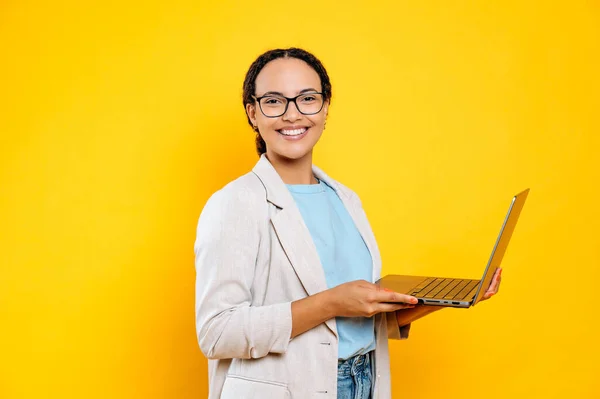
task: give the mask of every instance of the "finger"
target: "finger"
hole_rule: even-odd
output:
[[[497,280],[497,278],[499,278],[501,274],[501,269],[499,268],[495,271],[494,275],[493,280]]]
[[[501,281],[502,281],[502,273],[503,269],[500,269],[500,274],[499,272],[498,281],[497,279],[498,283],[496,289],[496,294],[499,290]]]
[[[492,281],[492,282],[486,291],[487,292],[494,292],[494,294],[497,290],[498,286],[499,283],[496,281]]]
[[[497,268],[494,273],[492,280],[496,280],[499,276],[501,272],[501,269],[499,268]]]
[[[418,298],[409,295],[403,294],[384,288],[382,292],[381,290],[377,299],[378,302],[394,302],[412,304],[418,304]]]
[[[497,293],[499,288],[499,286],[497,285],[490,285],[490,286],[486,291],[484,295],[493,295]]]
[[[496,293],[501,280],[501,273],[502,269],[498,269],[495,273],[491,283],[487,291]]]
[[[494,289],[496,290],[489,289],[491,290],[487,290],[484,294],[484,296],[489,296],[487,297],[498,294],[499,290],[499,288]]]
[[[493,292],[489,292],[489,291],[483,294],[485,295],[482,296],[482,300],[486,300],[491,298],[491,297],[495,295],[495,293]]]
[[[492,281],[484,294],[483,298],[486,299],[490,298],[493,295],[497,293],[499,286],[501,278],[501,273],[502,269],[498,268],[494,274]]]
[[[488,299],[499,292],[500,283],[501,279],[498,279],[496,282],[492,283],[488,289],[484,294],[483,299]]]

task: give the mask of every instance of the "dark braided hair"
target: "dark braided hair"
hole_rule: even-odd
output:
[[[243,104],[245,109],[247,104],[253,104],[255,101],[252,96],[255,95],[256,84],[255,84],[257,76],[267,63],[276,59],[283,58],[295,58],[304,61],[316,71],[320,78],[324,101],[330,101],[332,96],[332,90],[330,80],[326,70],[319,59],[307,51],[299,48],[292,48],[283,49],[274,49],[266,52],[259,56],[251,65],[245,77],[243,87]],[[247,115],[248,122],[256,133],[255,143],[257,152],[259,156],[266,152],[266,144],[260,135],[258,128],[254,128],[249,116]]]

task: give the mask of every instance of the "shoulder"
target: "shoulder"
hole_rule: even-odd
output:
[[[196,239],[194,247],[197,257],[203,249],[214,249],[218,253],[232,250],[229,245],[241,245],[236,249],[232,249],[240,252],[240,248],[252,248],[256,246],[261,234],[261,228],[264,219],[268,213],[268,205],[265,199],[265,195],[261,195],[262,184],[250,175],[246,174],[228,183],[210,196],[200,213],[196,228]]]
[[[225,213],[231,217],[235,217],[240,214],[258,213],[262,206],[266,204],[266,193],[263,185],[254,173],[248,172],[223,186],[211,195],[204,206],[202,213]]]

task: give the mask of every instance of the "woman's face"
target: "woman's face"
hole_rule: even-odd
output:
[[[289,159],[299,159],[310,153],[322,134],[329,104],[325,102],[320,112],[312,115],[305,115],[300,112],[294,103],[290,101],[286,111],[283,115],[276,117],[268,117],[263,114],[257,102],[253,104],[247,104],[246,110],[252,123],[258,127],[261,136],[266,143],[268,157],[281,157]],[[295,97],[302,93],[321,92],[322,88],[319,76],[313,68],[303,61],[295,58],[280,58],[266,64],[256,78],[255,87],[255,97],[261,97],[268,93],[276,96]],[[271,100],[263,104],[263,110],[270,114],[268,107],[277,107],[277,100]],[[302,101],[299,97],[298,102],[303,101],[307,109],[314,98],[309,96]]]

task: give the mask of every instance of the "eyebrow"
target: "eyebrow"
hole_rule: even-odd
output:
[[[283,93],[275,91],[269,91],[260,96],[258,96],[256,97],[260,97],[268,95],[278,95],[284,97]],[[306,92],[317,92],[317,90],[313,88],[307,88],[298,92],[298,94],[302,94]]]

